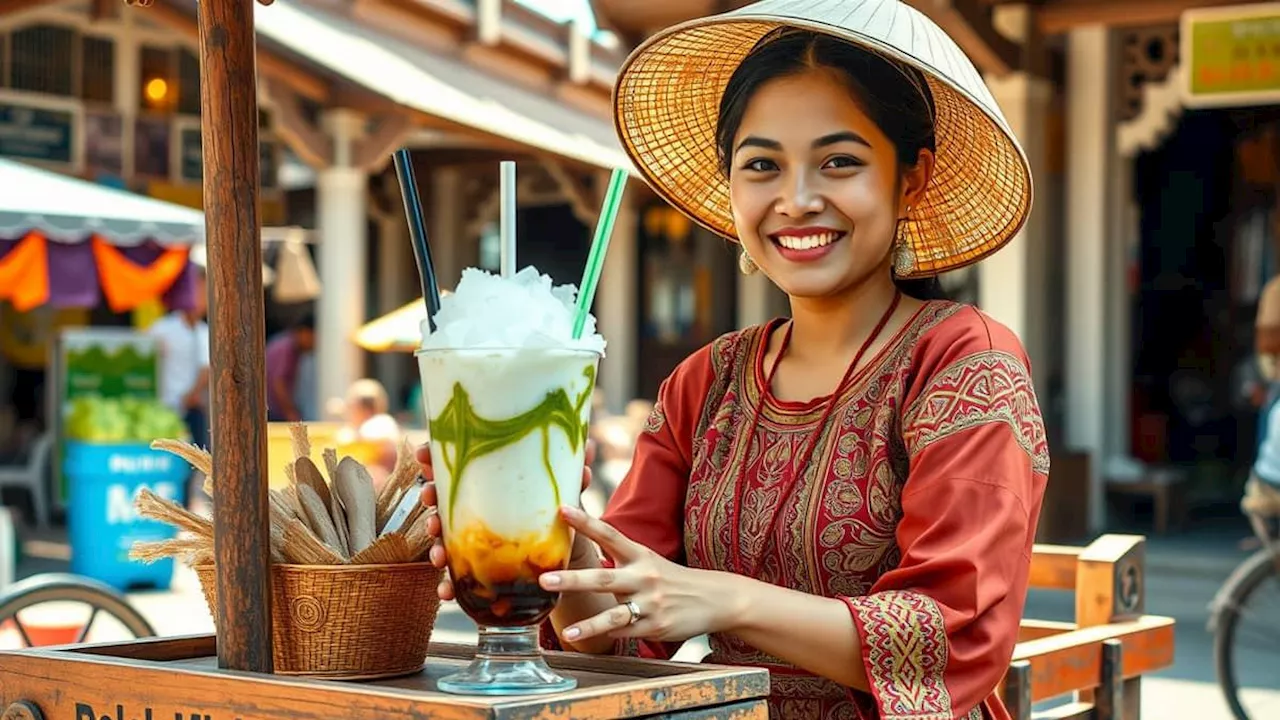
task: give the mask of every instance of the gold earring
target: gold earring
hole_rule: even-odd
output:
[[[910,275],[915,268],[915,256],[909,245],[903,241],[899,241],[895,243],[893,254],[893,270],[895,275],[899,277],[905,277]]]
[[[915,268],[916,260],[915,255],[910,245],[903,236],[902,225],[909,219],[910,207],[909,205],[904,208],[904,216],[899,219],[896,230],[892,261],[894,274],[899,277],[907,277]]]
[[[740,272],[744,275],[750,276],[754,274],[758,271],[758,267],[744,249],[740,254],[738,263]]]

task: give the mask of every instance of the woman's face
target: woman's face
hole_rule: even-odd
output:
[[[816,70],[772,80],[760,86],[749,102],[735,137],[730,167],[730,193],[735,224],[744,249],[767,276],[791,297],[815,297],[838,295],[874,276],[890,282],[888,267],[898,219],[922,193],[931,165],[931,155],[923,150],[918,165],[901,175],[895,146],[857,105],[847,85],[832,71]]]

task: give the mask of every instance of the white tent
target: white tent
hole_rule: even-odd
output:
[[[189,245],[204,241],[205,221],[203,212],[156,199],[66,176],[0,157],[0,237],[23,235],[34,230],[42,233],[50,240],[67,243],[83,242],[93,235],[98,235],[111,244],[121,246],[136,245],[150,239],[161,244]]]

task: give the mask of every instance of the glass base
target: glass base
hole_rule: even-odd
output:
[[[575,689],[578,684],[576,679],[559,675],[547,665],[538,643],[538,626],[523,628],[480,628],[476,654],[471,664],[461,671],[437,680],[437,688],[445,693],[468,695],[515,695],[555,693]]]

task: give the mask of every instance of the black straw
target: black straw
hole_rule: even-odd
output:
[[[394,153],[394,163],[400,187],[427,312],[429,327],[433,333],[436,329],[435,316],[440,310],[441,301],[437,278],[431,257],[427,236],[427,232],[417,182],[415,181],[409,148],[401,148]]]

